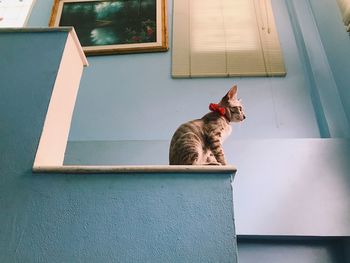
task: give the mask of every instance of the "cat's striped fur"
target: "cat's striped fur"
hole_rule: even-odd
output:
[[[233,86],[227,94],[221,100],[218,105],[224,108],[225,114],[215,111],[209,112],[200,119],[190,121],[181,125],[174,134],[171,141],[169,153],[169,161],[170,165],[226,165],[225,155],[222,146],[223,141],[231,132],[230,122],[236,122],[243,121],[245,118],[241,102],[237,98],[237,86]]]

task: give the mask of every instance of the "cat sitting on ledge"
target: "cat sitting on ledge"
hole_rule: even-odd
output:
[[[200,119],[193,120],[183,124],[175,131],[171,141],[169,153],[169,161],[170,165],[225,165],[227,164],[222,146],[223,142],[231,132],[231,128],[230,123],[243,121],[245,118],[242,105],[239,99],[237,99],[237,86],[235,85],[227,93],[218,104],[211,103],[209,106],[210,112],[205,115]]]

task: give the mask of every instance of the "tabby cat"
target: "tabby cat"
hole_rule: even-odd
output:
[[[209,109],[212,110],[200,119],[193,120],[183,124],[177,129],[172,138],[169,153],[169,161],[170,165],[226,165],[226,162],[222,145],[224,140],[231,132],[230,122],[242,122],[245,118],[241,102],[237,98],[237,86],[235,85],[227,93],[218,104],[210,104]]]

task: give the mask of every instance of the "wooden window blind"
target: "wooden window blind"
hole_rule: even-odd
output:
[[[276,29],[270,0],[174,0],[173,21],[173,38],[172,71],[173,77],[250,76],[284,76],[286,72],[278,36]]]

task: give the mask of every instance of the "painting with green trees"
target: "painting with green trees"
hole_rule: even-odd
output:
[[[156,24],[157,26],[156,15],[157,11],[156,8],[157,0],[108,0],[102,1],[68,2],[64,3],[59,23],[60,26],[74,26],[77,35],[82,46],[96,46],[126,44],[156,42]]]

